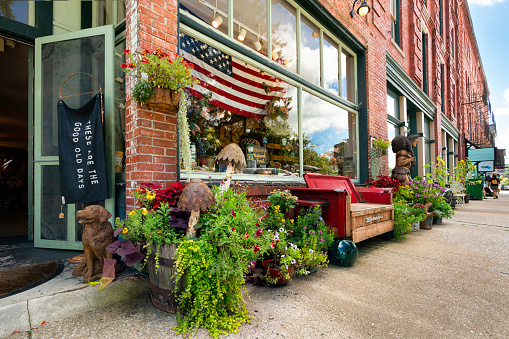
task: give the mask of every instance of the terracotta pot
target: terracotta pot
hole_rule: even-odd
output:
[[[289,281],[290,281],[293,276],[294,272],[294,267],[292,266],[289,267],[288,271],[290,278],[290,279],[286,279],[281,276],[281,273],[279,269],[269,267],[270,265],[274,263],[275,259],[270,259],[268,260],[267,260],[262,263],[264,275],[265,275],[269,274],[271,278],[276,278],[278,279],[275,285],[278,286],[282,286],[287,285]]]
[[[148,100],[143,104],[148,108],[160,111],[169,113],[170,112],[176,112],[178,111],[180,95],[178,91],[170,90],[171,89],[154,88],[154,95]]]

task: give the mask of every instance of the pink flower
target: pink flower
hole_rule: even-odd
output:
[[[232,232],[235,232],[236,230],[236,228],[234,227],[232,227]]]
[[[233,209],[231,215],[234,217],[236,217],[236,214]]]
[[[249,234],[250,233],[246,232],[244,238],[245,236],[246,241],[249,237]]]

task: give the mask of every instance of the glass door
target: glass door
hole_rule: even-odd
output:
[[[35,39],[34,127],[34,247],[70,249],[81,249],[82,226],[75,218],[76,211],[90,204],[99,204],[105,207],[113,214],[115,206],[114,145],[115,125],[114,108],[114,26],[102,26],[100,27]],[[77,72],[87,73],[96,78],[103,90],[104,98],[104,121],[108,185],[111,199],[83,204],[62,204],[61,199],[58,148],[58,121],[57,106],[60,88],[65,79]],[[89,76],[77,75],[69,79],[62,90],[62,96],[75,95],[64,99],[65,103],[72,108],[80,107],[89,101],[96,93],[74,95],[98,90],[97,82]]]

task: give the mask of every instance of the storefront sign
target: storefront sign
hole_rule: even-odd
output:
[[[367,217],[366,220],[366,224],[371,222],[381,220],[382,218],[382,216],[377,216],[373,217]]]
[[[255,145],[253,147],[253,157],[257,164],[258,165],[266,165],[267,161],[267,149],[263,147]]]
[[[493,172],[495,168],[494,167],[494,161],[483,161],[479,163],[478,164],[478,172]]]
[[[99,201],[109,198],[105,156],[105,149],[101,116],[101,100],[99,94],[79,109],[69,108],[61,99],[58,104],[58,135],[60,180],[62,204],[81,203]]]
[[[483,148],[479,149],[469,149],[468,152],[468,160],[471,162],[486,161],[490,161],[488,160],[494,161],[495,159],[495,149],[493,148]]]

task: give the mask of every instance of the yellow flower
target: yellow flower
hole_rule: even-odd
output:
[[[294,223],[294,219],[290,219],[290,222],[293,223]]]
[[[131,216],[136,214],[136,212],[137,211],[133,210],[129,213]]]
[[[147,195],[146,193],[147,198],[151,200],[155,198],[156,197],[156,193],[149,191],[147,191]]]
[[[148,210],[146,208],[142,208],[141,210],[143,215],[147,215],[148,214]]]
[[[124,234],[128,233],[128,229],[126,228],[124,228],[122,232]]]
[[[116,217],[116,220],[120,220],[120,218],[118,217]]]

